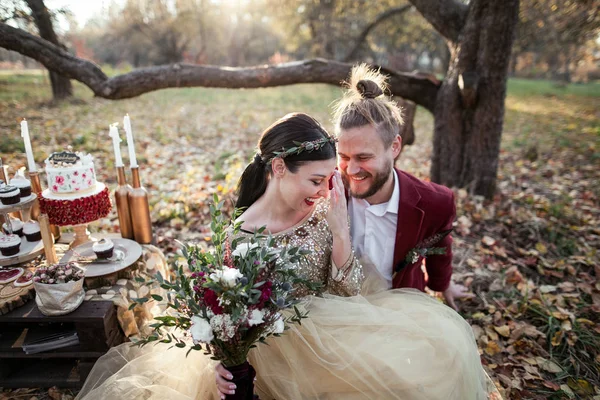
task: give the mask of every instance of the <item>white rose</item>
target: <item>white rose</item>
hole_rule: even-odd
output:
[[[278,316],[280,317],[274,322],[273,328],[273,332],[277,334],[280,334],[284,332],[285,325],[283,320],[282,316]]]
[[[263,317],[264,317],[264,313],[262,311],[254,309],[250,314],[248,320],[249,325],[251,326],[258,325],[264,322]]]
[[[214,336],[210,323],[204,319],[196,315],[191,318],[192,325],[190,331],[195,344],[199,342],[208,343],[213,340]]]
[[[221,280],[224,285],[231,288],[235,286],[237,282],[237,279],[242,278],[243,276],[239,271],[238,269],[234,268],[229,268],[225,267],[223,271]]]
[[[236,246],[236,248],[232,253],[233,256],[244,257],[247,255],[250,250],[255,248],[258,247],[258,243],[241,243]]]
[[[222,278],[223,274],[223,271],[221,270],[215,270],[215,272],[211,273],[210,276],[211,281],[218,282],[220,282]]]

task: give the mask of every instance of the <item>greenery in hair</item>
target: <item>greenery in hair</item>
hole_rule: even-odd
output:
[[[273,152],[274,156],[273,158],[284,158],[292,155],[296,155],[300,154],[305,151],[310,152],[319,150],[323,147],[328,143],[335,144],[338,140],[330,136],[325,138],[312,141],[299,142],[294,141],[294,146],[288,149],[282,148],[282,150]]]

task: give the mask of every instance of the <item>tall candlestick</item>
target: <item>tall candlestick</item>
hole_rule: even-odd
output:
[[[36,172],[37,170],[34,159],[30,139],[27,121],[24,118],[21,122],[21,135],[24,141],[25,149],[29,168],[29,172]]]
[[[138,168],[132,168],[132,183],[133,187],[129,193],[128,198],[131,217],[133,230],[135,241],[141,244],[147,244],[152,242],[152,225],[149,208],[148,195],[147,191],[141,185]]]
[[[112,139],[115,156],[115,164],[117,168],[124,166],[121,154],[120,148],[120,144],[121,140],[118,132],[117,123],[110,124],[109,135]]]
[[[127,142],[130,161],[130,168],[137,168],[138,166],[135,152],[135,148],[131,126],[130,120],[128,113],[124,118],[124,130],[125,128]]]
[[[121,166],[117,167],[118,179],[118,186],[115,191],[115,199],[121,234],[122,238],[134,239],[134,235],[129,204],[128,196],[132,189],[130,185],[126,183],[124,167]]]

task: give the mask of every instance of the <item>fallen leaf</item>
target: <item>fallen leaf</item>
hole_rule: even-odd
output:
[[[508,325],[504,325],[499,327],[494,326],[494,330],[500,334],[502,336],[506,338],[510,337],[510,328]]]
[[[562,330],[558,330],[553,336],[551,342],[552,346],[554,346],[555,347],[560,345],[564,336],[564,331]]]
[[[559,373],[563,371],[561,367],[557,364],[554,362],[550,360],[548,360],[542,357],[536,357],[539,367],[548,372],[555,373]]]
[[[493,356],[501,352],[502,351],[500,347],[496,341],[489,341],[484,351],[486,351],[484,352],[490,356]]]
[[[553,292],[557,290],[557,287],[552,285],[541,285],[539,288],[540,291],[545,294]]]
[[[568,386],[577,394],[581,396],[589,396],[594,394],[594,389],[591,383],[583,379],[575,379],[570,376],[567,380]]]
[[[496,240],[488,236],[484,236],[482,239],[482,243],[489,247],[493,246],[495,244]]]
[[[537,244],[536,242],[535,248],[540,254],[545,255],[547,252],[548,251],[546,246],[543,243],[539,242]]]
[[[544,386],[553,390],[556,391],[560,390],[560,385],[557,384],[553,382],[545,380],[543,383]]]

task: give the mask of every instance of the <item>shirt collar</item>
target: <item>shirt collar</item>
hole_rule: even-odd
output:
[[[383,203],[375,205],[370,205],[365,199],[360,199],[352,198],[353,201],[358,203],[367,210],[371,213],[379,217],[389,213],[397,215],[398,214],[400,195],[400,190],[398,177],[396,172],[393,170],[394,182],[394,187],[392,195],[390,199],[387,203]]]

